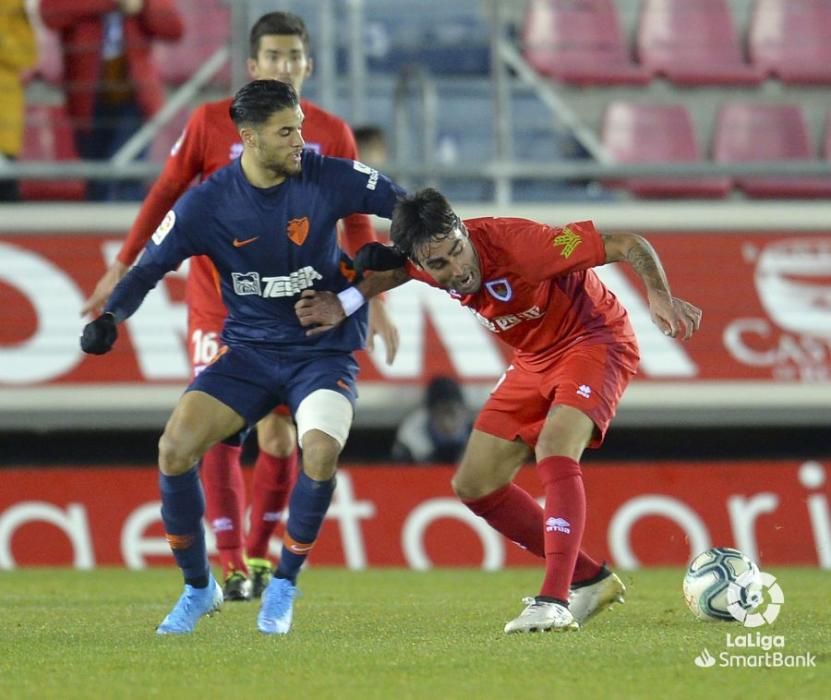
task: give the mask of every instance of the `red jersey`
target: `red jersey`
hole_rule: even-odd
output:
[[[579,343],[598,344],[637,343],[624,308],[590,268],[605,263],[605,250],[602,240],[591,221],[574,223],[558,228],[519,218],[489,218],[465,220],[481,269],[482,288],[476,293],[462,296],[450,291],[451,296],[473,311],[484,325],[515,349],[514,363],[530,369],[547,365],[562,352]],[[413,278],[438,286],[429,274],[408,263],[408,272]]]
[[[174,145],[161,173],[149,192],[117,256],[119,261],[128,266],[132,264],[166,214],[195,179],[203,180],[241,155],[242,145],[235,125],[228,114],[232,97],[199,106],[192,114],[181,136]],[[302,131],[307,148],[327,156],[356,159],[357,153],[353,133],[345,121],[305,100],[301,100],[300,104],[305,116]],[[202,256],[192,258],[186,292],[189,311],[225,317],[226,311],[221,300],[214,268],[208,258]],[[361,246],[376,239],[369,217],[363,214],[355,214],[344,220],[343,246],[353,255]]]

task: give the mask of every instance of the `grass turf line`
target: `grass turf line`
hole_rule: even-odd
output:
[[[182,591],[178,572],[170,569],[135,571],[104,569],[82,572],[65,569],[32,569],[0,572],[0,697],[4,698],[295,697],[307,700],[322,698],[461,698],[655,698],[831,698],[831,573],[814,569],[788,568],[772,569],[784,591],[786,601],[774,626],[758,629],[761,634],[785,635],[784,654],[813,653],[817,658],[816,669],[697,668],[692,661],[705,647],[717,659],[720,652],[760,654],[762,649],[726,649],[726,634],[756,633],[732,623],[698,623],[683,604],[680,569],[655,569],[621,574],[628,588],[627,603],[597,617],[578,633],[504,636],[502,626],[522,610],[521,596],[535,594],[541,576],[538,570],[519,569],[490,573],[462,568],[424,572],[382,569],[360,572],[312,567],[301,576],[293,631],[286,637],[268,637],[256,632],[257,603],[226,603],[221,614],[202,620],[191,637],[158,637],[153,631]]]

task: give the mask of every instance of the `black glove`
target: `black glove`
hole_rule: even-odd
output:
[[[361,275],[365,270],[376,271],[387,271],[404,267],[407,258],[397,249],[393,246],[387,246],[379,242],[373,242],[365,245],[358,251],[354,261],[355,270]]]
[[[110,313],[104,313],[93,321],[85,325],[81,335],[80,342],[82,350],[86,353],[90,354],[101,355],[110,351],[117,338],[118,333],[114,316]]]

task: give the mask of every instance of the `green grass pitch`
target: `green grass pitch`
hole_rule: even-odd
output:
[[[726,634],[743,635],[748,631],[736,624],[697,622],[681,599],[681,569],[646,570],[621,574],[628,587],[627,603],[599,616],[577,633],[505,636],[502,625],[521,611],[521,596],[535,594],[541,571],[523,568],[493,573],[465,569],[418,572],[379,569],[360,573],[312,567],[302,575],[292,631],[287,637],[265,637],[254,626],[259,603],[226,603],[221,614],[202,620],[191,637],[158,637],[153,630],[182,591],[178,572],[169,568],[135,572],[112,568],[85,572],[60,569],[32,569],[0,572],[0,698],[294,698],[301,700],[324,698],[528,699],[533,698],[693,698],[759,700],[766,698],[831,698],[831,573],[813,569],[773,568],[786,598],[778,620],[758,633],[785,637],[784,654],[814,654],[816,668],[698,668],[693,659],[706,648],[715,659],[722,653],[762,655],[763,649],[726,648]]]

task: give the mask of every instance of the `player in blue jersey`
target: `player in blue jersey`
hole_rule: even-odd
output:
[[[337,461],[351,426],[356,395],[355,382],[358,367],[352,353],[365,343],[367,315],[364,300],[386,285],[381,274],[357,282],[337,242],[336,221],[359,211],[389,218],[402,191],[386,177],[356,161],[324,157],[303,150],[302,111],[292,86],[275,80],[257,80],[240,89],[229,108],[244,146],[241,157],[183,196],[156,229],[139,262],[115,288],[102,315],[85,327],[80,342],[85,352],[102,355],[111,348],[117,336],[116,326],[138,309],[145,295],[165,274],[193,255],[207,255],[214,263],[228,315],[222,333],[223,346],[212,363],[195,378],[174,409],[158,445],[162,515],[167,539],[186,582],[183,595],[157,629],[158,634],[191,633],[199,619],[222,605],[222,590],[210,572],[203,529],[204,497],[195,467],[206,450],[219,442],[235,438],[281,403],[290,406],[303,452],[303,470],[292,493],[281,557],[262,599],[257,628],[268,634],[286,634],[290,629],[298,572],[315,542],[332,497]],[[300,324],[295,307],[303,299],[325,300],[348,316],[344,323],[311,334]]]

